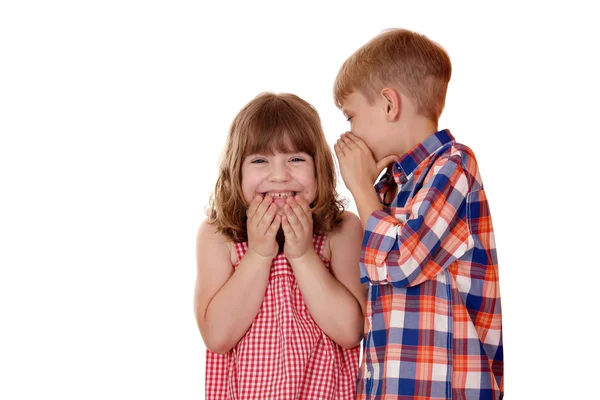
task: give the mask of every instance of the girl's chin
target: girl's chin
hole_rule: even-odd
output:
[[[284,206],[285,205],[281,205],[277,204],[277,214],[275,215],[283,216],[285,215]]]

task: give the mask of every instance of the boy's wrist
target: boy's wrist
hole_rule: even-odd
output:
[[[384,209],[375,190],[372,186],[367,187],[369,188],[364,187],[354,193],[353,194],[361,222],[364,230],[370,216],[376,211]]]

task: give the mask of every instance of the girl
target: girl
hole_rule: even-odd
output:
[[[207,348],[206,399],[355,399],[355,394],[366,291],[360,283],[359,262],[363,228],[357,216],[344,210],[335,190],[336,179],[332,155],[324,136],[318,114],[311,105],[294,95],[263,93],[251,101],[238,113],[231,126],[207,220],[202,223],[197,238],[197,279],[195,295],[195,314],[200,331]]]

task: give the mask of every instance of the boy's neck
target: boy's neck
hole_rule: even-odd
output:
[[[399,149],[401,153],[399,156],[403,155],[410,151],[412,148],[421,143],[430,136],[438,131],[438,127],[437,123],[425,117],[419,115],[415,115],[409,118],[399,121],[400,125],[399,128],[400,136],[403,138],[402,143],[402,149]]]

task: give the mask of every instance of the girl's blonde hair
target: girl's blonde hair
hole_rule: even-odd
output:
[[[325,139],[318,113],[310,104],[297,96],[292,94],[261,93],[240,110],[231,125],[220,165],[218,178],[209,204],[208,221],[216,225],[217,231],[224,234],[233,241],[242,242],[247,240],[246,219],[246,211],[249,204],[244,199],[241,186],[242,176],[242,165],[245,157],[250,154],[269,152],[304,152],[312,156],[314,160],[317,189],[316,197],[311,205],[315,230],[330,232],[341,220],[341,216],[345,205],[336,192],[336,177],[333,157]]]

